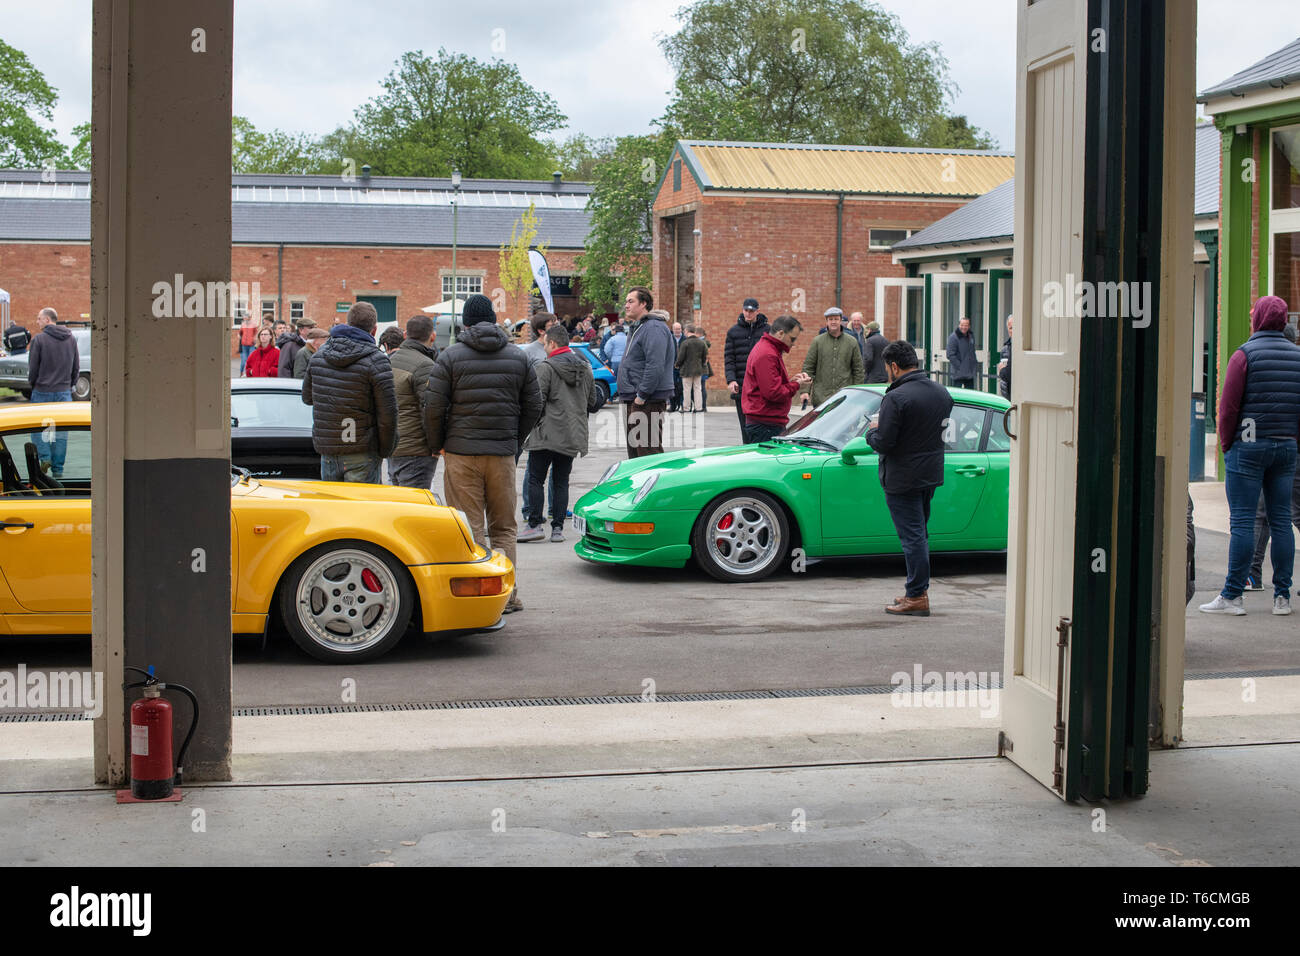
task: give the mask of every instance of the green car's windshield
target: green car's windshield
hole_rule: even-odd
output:
[[[852,439],[866,434],[868,420],[880,407],[882,394],[873,390],[846,387],[787,427],[778,438],[790,441],[824,445],[839,451]]]

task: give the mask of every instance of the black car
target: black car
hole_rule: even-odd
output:
[[[257,478],[319,479],[321,475],[320,455],[315,451],[312,441],[313,409],[302,402],[302,380],[274,378],[236,378],[231,380],[231,459],[233,465],[247,469]]]

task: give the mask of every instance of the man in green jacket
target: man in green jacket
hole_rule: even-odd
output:
[[[431,450],[427,435],[424,411],[428,398],[428,389],[437,354],[431,343],[434,331],[433,320],[423,314],[408,318],[403,343],[390,354],[398,409],[397,444],[389,463],[389,478],[393,485],[430,490],[439,458]]]
[[[832,307],[825,312],[826,326],[815,338],[805,358],[803,372],[811,376],[811,400],[814,407],[819,405],[842,387],[862,383],[864,379],[862,353],[857,339],[843,331],[843,313],[838,307]]]
[[[520,543],[546,540],[543,528],[544,483],[549,469],[553,477],[552,520],[551,542],[564,542],[563,525],[567,514],[569,477],[574,458],[588,453],[588,410],[595,398],[594,380],[590,363],[569,348],[569,334],[562,324],[556,323],[546,330],[545,339],[548,355],[535,368],[542,401],[542,416],[536,428],[528,437],[526,443],[529,453],[526,482],[530,485],[528,527],[517,535]]]

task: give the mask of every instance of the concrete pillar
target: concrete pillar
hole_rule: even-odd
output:
[[[229,779],[231,749],[231,551],[229,475],[229,290],[231,239],[232,0],[95,0],[93,9],[91,294],[93,329],[93,660],[108,689],[105,713],[95,723],[95,778],[117,786],[126,780],[130,753],[125,700],[121,690],[124,665],[154,666],[163,680],[188,685],[200,700],[202,722],[186,761],[186,779]],[[177,748],[189,723],[190,705],[175,694]]]

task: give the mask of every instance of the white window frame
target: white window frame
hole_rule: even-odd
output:
[[[290,313],[290,321],[292,322],[306,317],[306,300],[301,298],[289,299]]]
[[[886,252],[890,251],[894,244],[910,237],[916,230],[902,227],[894,227],[881,226],[868,229],[868,251]],[[870,234],[877,231],[903,232],[904,236],[887,245],[876,244]]]
[[[482,294],[484,276],[480,274],[469,274],[457,272],[454,276],[448,272],[441,276],[442,293],[445,300],[457,294],[467,295]],[[448,289],[448,284],[453,281],[458,285],[464,283],[466,287],[464,290]],[[477,288],[472,287],[477,282]]]

